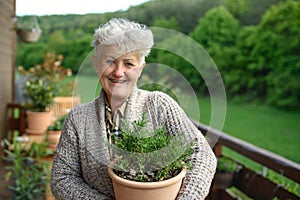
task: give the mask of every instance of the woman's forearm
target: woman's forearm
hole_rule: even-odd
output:
[[[95,199],[100,200],[104,200],[112,199],[102,194],[98,191],[94,189],[83,180],[82,177],[77,174],[72,167],[68,167],[64,162],[64,161],[59,158],[59,155],[55,155],[55,163],[53,164],[51,182],[51,189],[53,194],[57,200],[66,200],[66,199],[70,200],[74,199],[78,200],[78,199],[82,200],[86,199],[87,200]]]

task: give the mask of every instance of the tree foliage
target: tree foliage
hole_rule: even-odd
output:
[[[224,0],[224,5],[235,18],[240,19],[243,14],[248,12],[249,8],[249,0]]]
[[[204,47],[216,63],[218,68],[222,74],[225,84],[226,88],[230,87],[229,82],[231,77],[231,73],[234,69],[234,61],[235,57],[238,53],[236,46],[236,39],[239,28],[238,22],[229,12],[223,5],[218,7],[214,8],[207,12],[204,17],[200,19],[199,23],[194,30],[190,35]]]
[[[39,17],[40,26],[43,31],[41,39],[36,44],[18,43],[16,54],[16,66],[22,65],[26,69],[42,61],[44,54],[49,51],[53,51],[64,56],[63,67],[72,68],[74,75],[78,72],[80,65],[93,48],[90,45],[93,38],[94,29],[114,17],[123,17],[143,23],[151,27],[162,27],[178,31],[190,36],[201,44],[213,59],[222,75],[228,97],[241,101],[259,101],[281,107],[300,108],[300,83],[300,61],[299,57],[300,47],[300,18],[299,1],[293,0],[282,1],[277,0],[182,0],[164,0],[160,1],[151,1],[130,8],[126,11],[120,11],[111,13],[78,15],[56,15]],[[161,63],[172,67],[188,79],[194,90],[200,94],[207,94],[207,85],[187,60],[173,53],[157,49],[154,49],[147,61],[151,63]],[[167,42],[173,45],[186,45],[170,37]],[[207,74],[213,73],[208,66],[203,65],[201,69]]]
[[[161,27],[174,30],[179,31],[180,31],[180,28],[178,23],[175,17],[174,16],[169,19],[161,18],[154,20],[154,22],[152,24],[153,27]]]
[[[300,78],[300,61],[299,57],[300,47],[300,1],[290,1],[282,2],[278,6],[273,6],[266,12],[252,37],[253,47],[250,56],[252,63],[250,63],[251,68],[256,71],[257,80],[259,79],[264,89],[265,94],[260,94],[267,99],[267,102],[278,106],[299,107],[300,103],[300,86],[299,82]]]

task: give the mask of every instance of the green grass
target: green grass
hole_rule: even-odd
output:
[[[289,111],[281,110],[263,105],[247,104],[240,104],[229,102],[227,105],[226,117],[224,127],[222,131],[228,134],[246,141],[255,145],[273,152],[298,163],[300,163],[300,147],[299,143],[300,139],[300,113]],[[201,118],[201,122],[208,125],[210,118],[210,102],[209,98],[203,98],[201,97],[199,101],[200,102]]]

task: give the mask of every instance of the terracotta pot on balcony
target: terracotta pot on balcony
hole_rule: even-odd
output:
[[[61,133],[61,131],[59,130],[53,131],[55,130],[51,131],[49,130],[47,131],[47,135],[46,139],[48,143],[48,147],[52,149],[55,149],[58,143]]]
[[[52,112],[40,112],[26,111],[28,128],[26,131],[27,133],[36,134],[44,134],[47,129],[47,128],[51,123]]]
[[[185,176],[188,170],[185,168],[176,176],[172,178],[163,181],[157,182],[140,182],[128,180],[122,178],[118,176],[114,173],[112,168],[116,160],[110,164],[108,169],[108,173],[112,180],[116,200],[171,200],[175,200],[181,186],[182,180]]]

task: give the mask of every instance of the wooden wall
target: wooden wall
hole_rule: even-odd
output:
[[[6,116],[6,107],[7,103],[13,101],[14,97],[14,63],[15,57],[16,37],[16,33],[14,29],[15,6],[16,4],[15,0],[0,0],[0,139],[6,136],[8,124]]]

